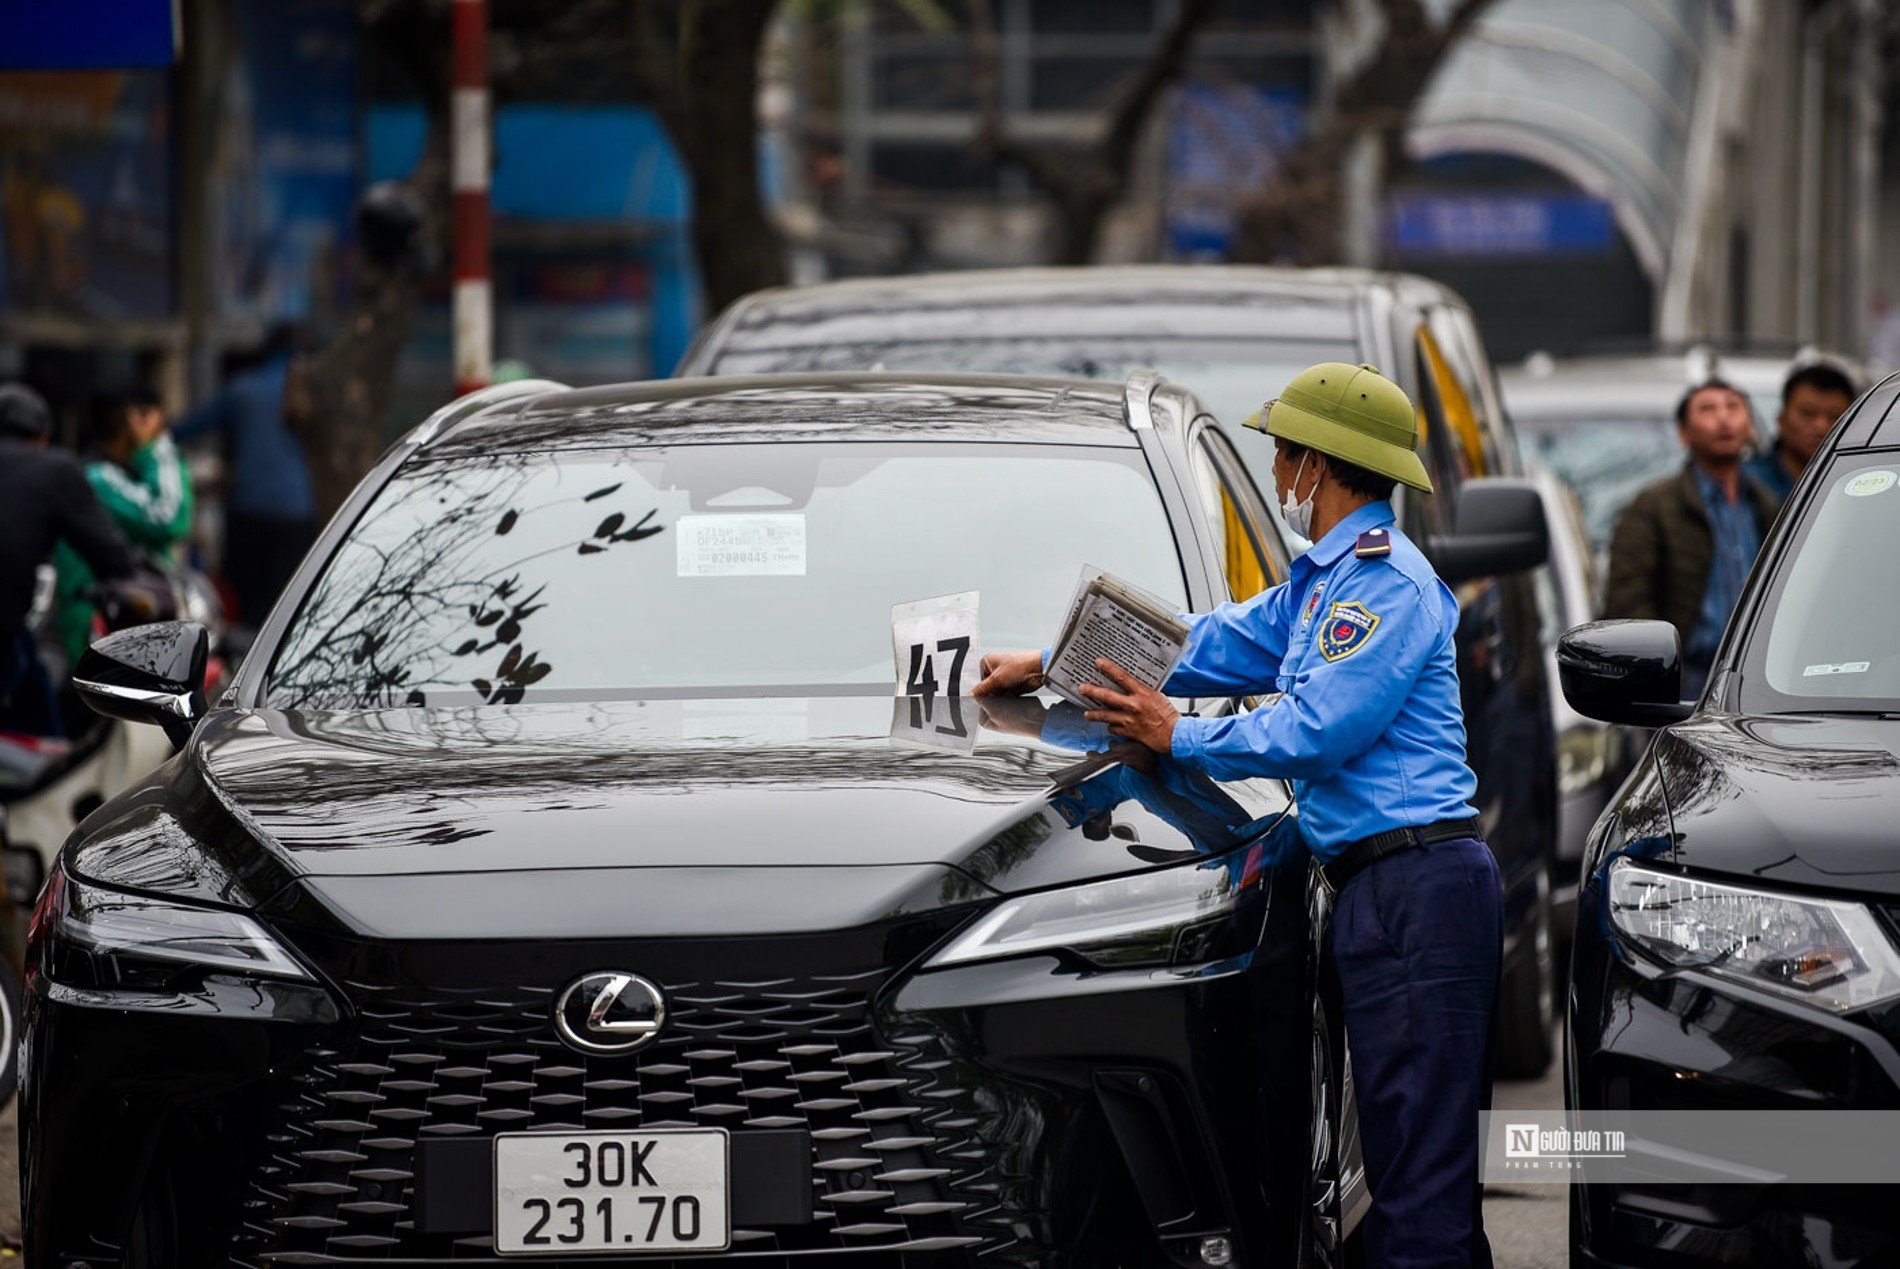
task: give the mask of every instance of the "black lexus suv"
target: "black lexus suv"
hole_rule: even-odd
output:
[[[1281,579],[1288,557],[1229,440],[1190,395],[1144,374],[1122,385],[1003,377],[830,374],[667,382],[577,391],[538,381],[485,390],[446,409],[396,446],[367,477],[306,559],[226,694],[206,705],[203,630],[185,623],[140,627],[103,640],[78,667],[81,690],[99,711],[165,726],[180,752],[85,821],[66,846],[33,914],[22,1122],[26,1257],[33,1267],[474,1263],[541,1258],[650,1264],[707,1252],[759,1264],[1331,1264],[1364,1204],[1340,1042],[1318,970],[1326,907],[1277,781],[1217,784],[1166,759],[1129,755],[1058,703],[963,699],[975,666],[939,665],[940,692],[911,695],[893,672],[892,605],[977,589],[982,639],[995,648],[1047,642],[1085,564],[1198,610]]]
[[[1775,1180],[1796,1123],[1752,1144],[1770,1154],[1767,1164],[1666,1135],[1637,1151],[1645,1127],[1666,1134],[1695,1119],[1662,1112],[1736,1112],[1900,1110],[1900,858],[1893,833],[1900,787],[1900,576],[1889,554],[1900,533],[1900,376],[1876,386],[1843,416],[1784,508],[1737,606],[1700,702],[1680,703],[1680,647],[1675,627],[1655,621],[1598,622],[1569,632],[1557,652],[1565,694],[1579,711],[1606,721],[1661,728],[1632,776],[1600,819],[1587,846],[1568,1004],[1567,1099],[1577,1112],[1631,1117],[1630,1155],[1643,1163],[1571,1188],[1572,1263],[1598,1267],[1887,1266],[1900,1259],[1893,1186]]]

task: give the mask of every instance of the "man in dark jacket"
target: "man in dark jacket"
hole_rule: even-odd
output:
[[[1676,627],[1682,639],[1685,693],[1699,696],[1724,628],[1767,531],[1779,509],[1776,497],[1743,471],[1743,459],[1753,434],[1747,399],[1731,385],[1713,379],[1689,389],[1677,406],[1678,434],[1690,458],[1681,472],[1642,489],[1619,517],[1611,541],[1604,616],[1666,620]]]
[[[51,414],[38,394],[20,384],[0,384],[0,543],[0,729],[56,735],[61,731],[47,678],[26,620],[32,605],[38,566],[50,557],[56,540],[67,541],[103,580],[130,575],[136,561],[95,496],[80,464],[71,454],[50,448]]]

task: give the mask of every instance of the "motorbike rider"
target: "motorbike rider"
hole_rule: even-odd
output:
[[[44,399],[23,384],[0,384],[0,513],[6,528],[0,532],[0,729],[38,735],[62,734],[55,697],[26,618],[32,606],[37,568],[49,558],[57,541],[68,541],[99,578],[111,580],[131,575],[135,558],[97,500],[80,464],[72,455],[50,447],[51,415]]]
[[[138,549],[163,562],[178,564],[179,548],[191,530],[194,498],[189,472],[169,434],[162,405],[155,394],[142,389],[97,402],[85,476],[118,530]],[[58,578],[56,629],[59,643],[69,664],[75,663],[92,637],[95,608],[91,598],[96,578],[72,544],[62,542],[54,552]]]

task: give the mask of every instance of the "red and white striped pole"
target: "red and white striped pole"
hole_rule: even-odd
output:
[[[455,391],[458,396],[489,384],[492,368],[492,288],[490,278],[490,108],[486,48],[488,0],[455,0],[452,10],[452,53],[451,152],[453,207],[454,277],[452,306]]]

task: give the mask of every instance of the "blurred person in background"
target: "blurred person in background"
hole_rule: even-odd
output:
[[[294,326],[278,326],[217,395],[180,419],[172,432],[180,444],[215,436],[228,456],[223,563],[225,577],[237,601],[237,620],[253,628],[261,623],[315,537],[315,500],[305,453],[287,424],[284,407],[286,379],[300,342]]]
[[[86,477],[117,529],[138,549],[165,563],[181,563],[180,546],[191,530],[194,500],[189,473],[168,432],[162,406],[156,395],[143,389],[94,403]],[[75,664],[92,637],[95,612],[90,593],[96,578],[72,545],[62,542],[53,557],[58,570],[57,638],[69,665]]]
[[[70,454],[50,447],[51,415],[43,398],[21,384],[0,384],[0,667],[0,730],[52,736],[63,735],[55,694],[27,620],[33,606],[37,569],[52,555],[56,542],[67,541],[98,577],[112,580],[131,575],[135,559],[95,496],[80,463]]]
[[[1681,471],[1642,489],[1618,517],[1611,540],[1604,617],[1615,619],[1660,619],[1674,624],[1682,640],[1685,694],[1699,697],[1725,626],[1766,533],[1780,508],[1776,496],[1744,471],[1744,458],[1754,432],[1746,395],[1718,378],[1691,387],[1676,406],[1677,434],[1689,457]]]
[[[1775,496],[1777,504],[1784,502],[1833,426],[1857,395],[1855,384],[1842,370],[1821,361],[1795,365],[1783,384],[1781,409],[1777,417],[1777,439],[1771,448],[1744,463],[1744,471]]]

